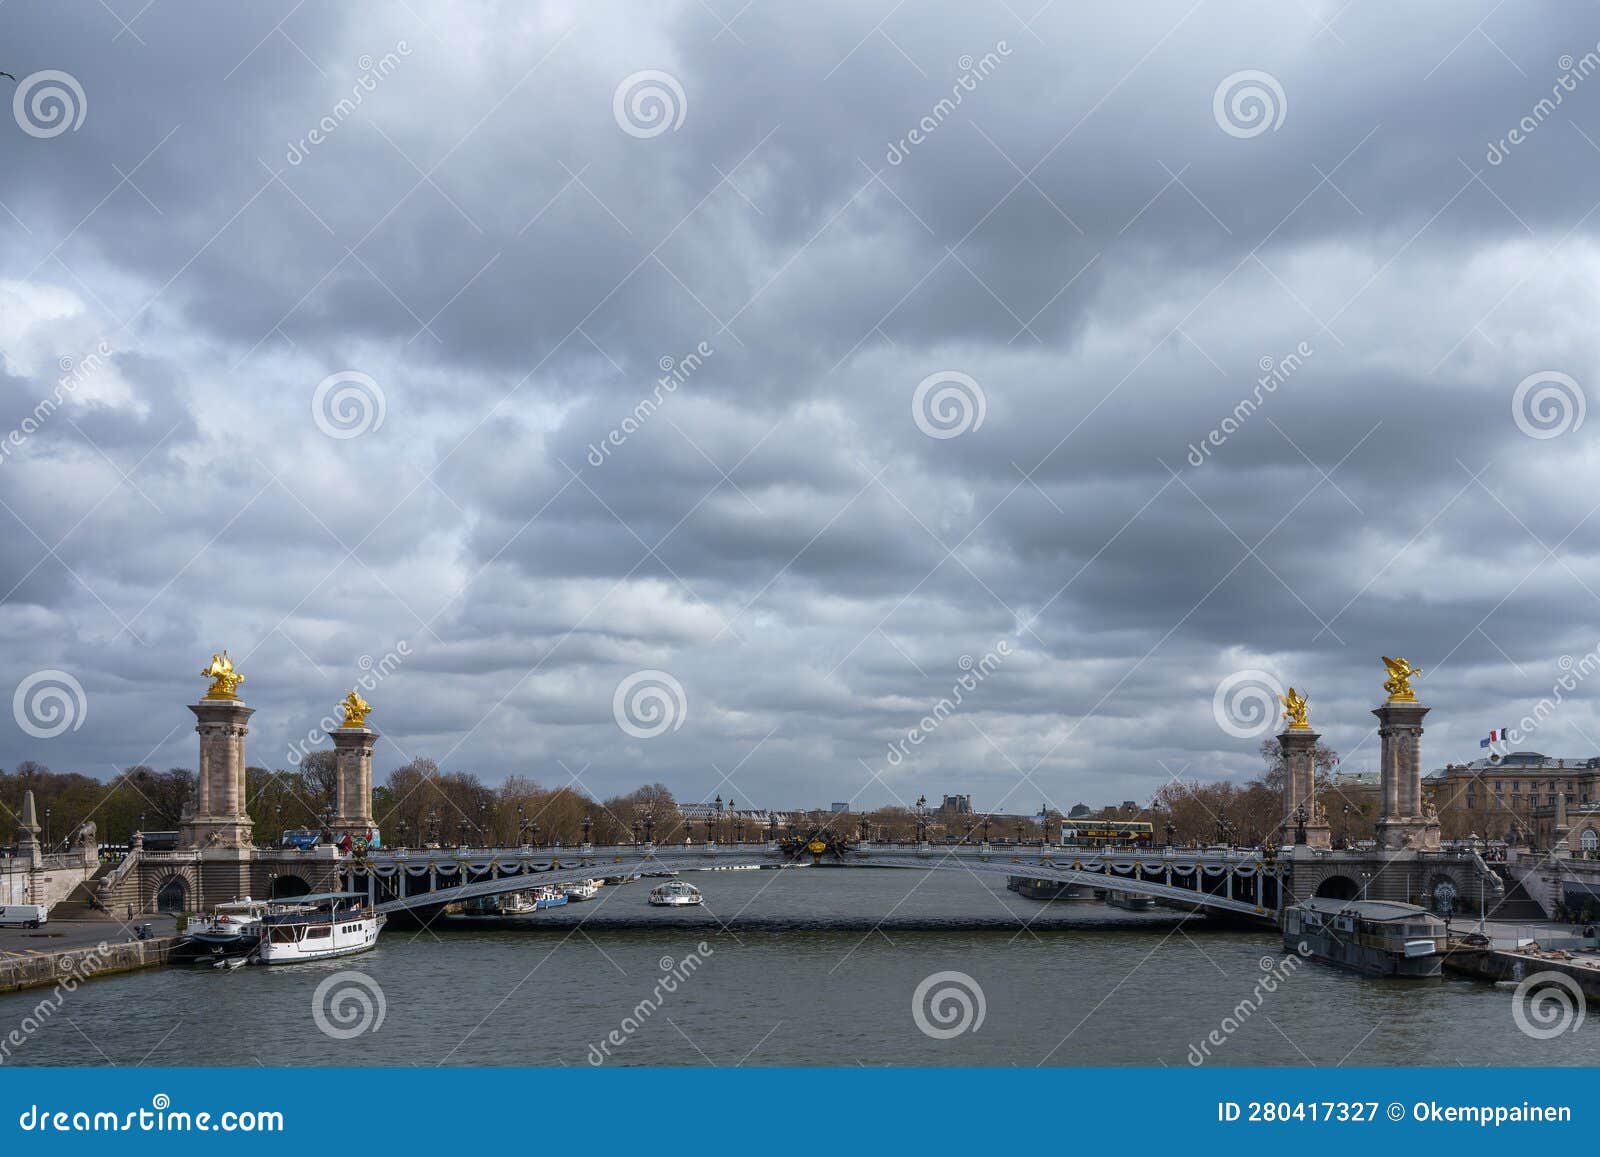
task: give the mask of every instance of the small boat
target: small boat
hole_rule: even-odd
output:
[[[1402,902],[1313,898],[1286,910],[1283,934],[1285,946],[1315,959],[1371,976],[1440,977],[1446,944],[1444,922],[1428,909]]]
[[[503,895],[498,898],[498,915],[517,916],[531,914],[537,910],[537,906],[533,898],[526,892],[516,892]]]
[[[242,960],[254,952],[259,942],[262,920],[269,906],[267,902],[245,898],[217,905],[210,915],[199,915],[187,928],[187,939],[174,954],[177,959],[192,962],[213,963],[234,958]]]
[[[697,888],[681,880],[673,880],[656,887],[649,893],[648,902],[651,906],[671,907],[701,905],[704,899]]]
[[[564,885],[563,891],[569,901],[576,902],[591,900],[600,893],[600,881],[591,878]]]
[[[1153,911],[1156,907],[1156,902],[1154,898],[1143,894],[1113,889],[1106,892],[1105,903],[1109,906],[1131,911]]]
[[[296,897],[292,901],[272,902],[262,919],[261,935],[255,958],[265,965],[289,964],[359,953],[373,948],[387,918],[372,911],[363,892],[339,892]]]
[[[533,894],[535,907],[540,910],[548,908],[562,906],[568,904],[568,896],[558,888],[546,885],[535,889]]]

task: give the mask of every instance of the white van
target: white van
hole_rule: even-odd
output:
[[[0,906],[0,927],[11,926],[19,926],[31,928],[37,928],[46,923],[48,919],[48,910],[44,905],[26,904]]]

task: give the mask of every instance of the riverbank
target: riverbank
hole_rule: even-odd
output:
[[[5,930],[0,936],[0,994],[54,985],[69,977],[78,981],[166,964],[173,947],[183,938],[175,934],[143,940],[134,939],[129,931],[141,921],[130,924],[109,920],[74,920],[50,923],[38,930]]]

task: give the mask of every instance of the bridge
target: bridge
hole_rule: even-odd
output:
[[[1376,848],[1337,850],[1316,790],[1316,741],[1302,697],[1285,697],[1288,723],[1277,739],[1285,770],[1282,820],[1263,848],[1089,848],[1045,840],[1044,844],[929,843],[923,826],[915,844],[851,843],[821,832],[817,843],[789,840],[726,844],[654,845],[647,821],[644,843],[606,846],[341,850],[330,841],[307,850],[256,846],[245,791],[245,738],[253,711],[237,696],[241,678],[221,656],[213,656],[210,689],[190,706],[200,741],[197,795],[174,849],[147,848],[137,834],[125,859],[77,885],[87,906],[99,911],[200,910],[242,895],[279,897],[342,888],[366,893],[380,913],[428,921],[453,903],[587,878],[739,867],[781,867],[810,857],[831,867],[1000,874],[1134,893],[1201,912],[1276,923],[1285,908],[1313,895],[1407,901],[1466,910],[1491,908],[1508,893],[1503,879],[1473,853],[1442,847],[1438,819],[1422,794],[1420,740],[1428,708],[1418,703],[1406,679],[1415,672],[1402,660],[1389,660],[1388,700],[1375,710],[1382,747]],[[328,731],[335,754],[335,799],[326,826],[335,838],[373,833],[372,753],[379,734],[365,722],[372,706],[353,691],[342,704],[344,721]],[[7,891],[45,898],[50,881],[31,811],[26,808],[17,841],[23,871],[14,874]],[[1561,884],[1525,872],[1515,883],[1543,906]],[[83,864],[95,864],[91,846],[84,847]]]
[[[1012,846],[861,843],[808,852],[773,842],[761,844],[666,846],[649,845],[579,846],[567,849],[386,850],[351,859],[342,869],[341,884],[346,890],[364,892],[378,912],[428,923],[452,904],[525,890],[543,884],[565,884],[588,878],[701,871],[743,867],[779,868],[798,863],[842,869],[883,869],[1016,876],[1132,892],[1207,913],[1232,915],[1276,924],[1287,892],[1284,885],[1288,864],[1259,849],[1095,849],[1056,845],[1020,848]]]

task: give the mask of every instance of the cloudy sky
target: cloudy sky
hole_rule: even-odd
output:
[[[31,759],[104,777],[126,764],[194,765],[191,703],[210,652],[227,647],[247,680],[251,762],[279,767],[364,673],[384,771],[420,754],[496,782],[512,772],[605,794],[660,779],[685,799],[867,807],[960,791],[997,810],[1143,799],[1170,780],[1254,774],[1262,692],[1294,683],[1350,770],[1375,768],[1382,653],[1422,666],[1429,764],[1474,757],[1489,727],[1513,726],[1600,642],[1596,451],[1583,410],[1595,383],[1600,211],[1600,54],[1600,11],[1552,3],[1009,3],[442,3],[408,0],[344,10],[273,0],[228,17],[183,0],[13,1],[1,10],[0,67],[19,79],[0,131],[0,682],[14,703],[0,730],[0,767]],[[1581,683],[1523,745],[1566,756],[1600,751],[1596,689]],[[965,679],[958,707],[919,725]]]

